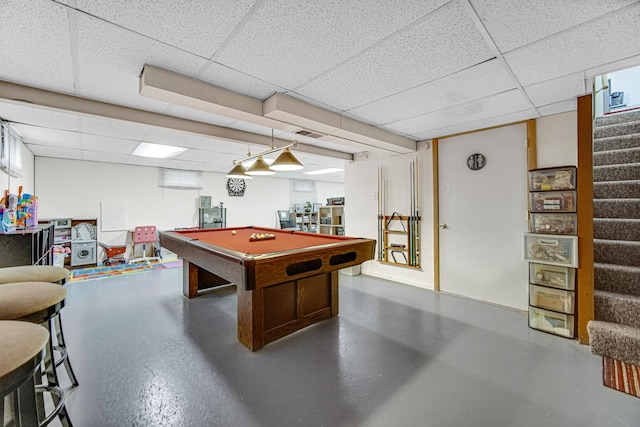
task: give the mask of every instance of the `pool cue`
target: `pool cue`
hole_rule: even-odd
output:
[[[382,206],[382,197],[383,197],[381,184],[382,180],[382,166],[378,166],[378,194],[378,198],[377,202],[378,206],[378,260],[385,260],[384,239],[383,224],[384,222]]]
[[[415,201],[416,235],[416,266],[420,266],[420,229],[419,202],[420,198],[419,187],[419,159],[417,156],[415,159],[415,167],[414,171],[415,175]]]
[[[410,184],[410,212],[408,218],[408,228],[409,232],[408,236],[409,252],[409,256],[408,265],[413,266],[413,256],[414,252],[413,235],[413,209],[414,211],[413,200],[414,185],[413,178],[413,161],[411,161],[409,166]]]

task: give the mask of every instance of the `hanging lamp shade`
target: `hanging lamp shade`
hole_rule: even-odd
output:
[[[272,164],[271,169],[278,171],[294,171],[303,169],[304,167],[300,161],[290,152],[289,148],[285,148]]]
[[[260,176],[265,175],[271,175],[276,173],[270,168],[268,163],[261,157],[263,156],[259,156],[256,160],[249,168],[246,172],[247,174]]]
[[[231,178],[252,179],[252,176],[247,174],[247,172],[245,168],[240,161],[232,168],[232,170],[227,173],[226,178]]]

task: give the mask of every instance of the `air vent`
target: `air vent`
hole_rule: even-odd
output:
[[[309,131],[304,130],[300,130],[300,131],[295,132],[295,134],[302,136],[318,139],[324,136],[324,135],[316,133]]]

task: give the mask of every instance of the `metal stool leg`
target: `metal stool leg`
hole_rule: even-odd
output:
[[[55,318],[55,324],[57,343],[58,345],[53,348],[62,354],[61,355],[60,359],[56,361],[56,367],[57,367],[64,363],[65,368],[73,386],[78,386],[79,384],[76,377],[70,362],[67,350],[62,326],[61,313],[57,313],[59,314]]]
[[[60,408],[58,414],[61,424],[65,427],[71,427],[72,424],[64,405],[64,394],[60,393],[56,393],[53,389],[60,389],[55,364],[53,357],[54,348],[52,340],[49,338],[46,348],[44,360],[45,373],[47,380],[47,390],[51,391],[51,395],[55,406]],[[51,329],[53,325],[53,320],[50,318],[43,324],[48,330],[51,337]]]

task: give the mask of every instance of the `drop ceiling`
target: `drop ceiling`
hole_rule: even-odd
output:
[[[487,0],[305,0],[164,1],[90,0],[0,0],[0,118],[13,123],[33,155],[224,173],[249,149],[254,153],[298,139],[301,149],[293,152],[307,166],[300,172],[281,173],[277,176],[342,182],[345,174],[305,175],[301,172],[339,167],[362,151],[387,156],[414,150],[416,142],[439,136],[574,110],[577,97],[590,92],[595,75],[640,64],[640,1],[620,0],[555,1]],[[168,85],[172,95],[165,98],[141,93],[140,75],[146,66],[177,75]],[[173,159],[148,159],[131,155],[141,141],[185,147],[187,151]],[[230,94],[227,98],[193,102],[193,98],[211,91]],[[185,101],[185,81],[206,88]],[[243,107],[219,108],[240,98],[259,110],[243,111]],[[297,131],[314,131],[319,138],[298,135]]]

